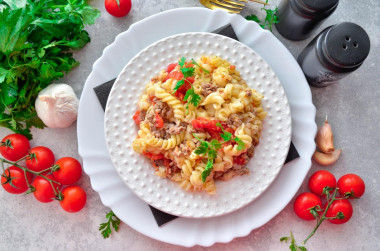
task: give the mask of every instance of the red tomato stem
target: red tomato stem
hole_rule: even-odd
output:
[[[24,172],[25,178],[26,176],[26,172],[28,172],[38,176],[46,180],[50,183],[53,188],[53,192],[54,191],[56,195],[58,194],[55,189],[53,185],[53,183],[55,183],[59,185],[61,185],[60,183],[47,177],[44,175],[42,173],[47,171],[51,169],[52,167],[46,169],[38,172],[34,171],[33,171],[18,164],[17,162],[19,162],[21,159],[17,161],[15,162],[10,161],[2,158],[0,158],[0,162],[15,166],[23,170]],[[22,158],[23,159],[28,158],[29,154]],[[32,187],[27,180],[27,183],[30,188]]]

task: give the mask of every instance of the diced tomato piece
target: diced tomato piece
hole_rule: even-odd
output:
[[[241,155],[237,156],[234,156],[233,159],[235,164],[241,165],[245,165],[247,163],[247,159],[242,157]]]
[[[187,77],[186,80],[188,81],[184,81],[187,83],[190,82],[192,85],[194,82],[194,77]]]
[[[181,72],[177,71],[173,71],[168,74],[169,78],[171,78],[175,80],[181,80],[183,78],[183,74]]]
[[[218,141],[222,140],[222,139],[219,132],[213,131],[211,130],[207,132],[210,134],[210,135],[212,139],[217,139]]]
[[[139,126],[141,121],[140,116],[140,110],[137,110],[133,116],[133,119],[138,126]]]
[[[164,122],[161,116],[157,113],[156,112],[155,119],[155,127],[158,128],[162,128],[164,126]]]
[[[178,97],[179,100],[183,103],[184,103],[184,99],[183,101],[185,94],[183,93],[178,91],[173,94],[177,97]]]
[[[221,128],[216,125],[219,121],[217,120],[210,120],[206,118],[198,118],[196,119],[195,119],[191,122],[193,127],[197,130],[198,129],[203,129],[209,131],[222,132]]]
[[[173,69],[174,71],[174,69],[177,65],[177,63],[172,63],[167,66],[167,70],[166,70],[169,74]]]
[[[155,104],[154,100],[155,96],[149,96],[149,99],[153,106],[154,104],[155,106]]]
[[[186,64],[185,62],[185,66],[186,68],[190,68],[194,67],[194,64],[190,63],[191,62],[187,62]]]
[[[163,159],[165,158],[163,154],[155,154],[148,152],[143,151],[143,154],[147,157],[152,160],[156,160]]]

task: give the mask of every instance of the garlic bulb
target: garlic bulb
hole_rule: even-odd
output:
[[[78,109],[79,101],[75,94],[73,90],[69,85],[65,84],[51,84],[39,92],[38,96],[35,103],[35,106],[38,117],[42,120],[47,127],[54,128],[65,128],[71,125],[77,118]]]

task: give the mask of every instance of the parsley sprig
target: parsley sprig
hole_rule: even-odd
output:
[[[210,174],[212,170],[214,161],[217,156],[217,151],[222,148],[223,144],[232,140],[236,142],[238,145],[237,149],[242,151],[245,147],[245,143],[239,138],[238,137],[232,138],[232,133],[225,131],[223,127],[220,123],[215,124],[222,129],[222,133],[220,134],[221,138],[225,141],[221,142],[213,138],[210,142],[202,140],[193,133],[193,135],[200,143],[200,144],[195,151],[195,154],[200,155],[206,156],[208,160],[204,170],[203,171],[201,175],[202,181],[205,182],[207,178]]]
[[[38,118],[34,104],[39,91],[46,87],[53,81],[61,78],[74,67],[79,64],[72,55],[72,51],[80,49],[90,42],[89,33],[83,29],[85,25],[94,24],[96,18],[100,15],[100,11],[88,5],[86,0],[62,1],[41,0],[37,1],[23,0],[9,0],[0,2],[0,127],[6,127],[31,139],[30,127],[45,128],[44,123]]]
[[[107,217],[108,221],[104,223],[100,223],[99,232],[100,230],[104,238],[109,238],[109,237],[112,232],[111,225],[117,233],[118,229],[119,231],[120,220],[114,213],[112,210],[106,214],[106,219]]]
[[[186,57],[182,57],[179,61],[178,64],[180,66],[180,70],[184,77],[180,80],[178,80],[173,90],[173,94],[182,86],[186,83],[185,82],[189,83],[192,86],[187,91],[184,97],[184,101],[187,101],[188,103],[185,108],[188,108],[188,104],[191,104],[196,107],[198,106],[201,100],[201,98],[195,91],[191,82],[185,78],[194,76],[195,68],[193,67],[187,67],[186,61]],[[210,73],[202,67],[192,58],[191,60],[192,64],[197,66],[203,71],[208,74]]]
[[[260,20],[257,16],[253,14],[248,16],[246,16],[246,19],[250,21],[254,21],[258,23],[263,29],[267,27],[268,27],[271,32],[272,30],[272,25],[276,23],[279,23],[279,20],[276,14],[278,10],[277,6],[274,10],[267,8],[266,8],[268,1],[269,0],[267,0],[264,7],[260,9],[263,10],[266,12],[266,16],[264,21]]]

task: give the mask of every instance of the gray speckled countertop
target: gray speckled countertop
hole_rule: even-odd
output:
[[[380,78],[380,45],[380,1],[376,0],[361,1],[341,0],[339,6],[335,12],[310,38],[300,42],[294,42],[284,39],[274,29],[273,34],[279,38],[295,58],[316,33],[330,25],[344,21],[350,21],[361,25],[369,34],[371,41],[371,52],[362,67],[336,84],[320,89],[312,88],[313,102],[317,109],[316,122],[320,126],[327,114],[335,135],[335,145],[343,149],[343,154],[336,164],[327,168],[338,178],[345,173],[358,173],[366,183],[366,193],[359,201],[353,201],[354,213],[352,219],[344,225],[323,224],[314,237],[309,240],[307,247],[312,250],[380,250],[380,228],[378,222],[380,218],[379,154],[380,94],[378,83]],[[84,175],[80,182],[87,192],[88,198],[87,205],[81,212],[74,214],[65,213],[57,203],[42,204],[37,202],[33,196],[11,195],[0,189],[0,250],[181,250],[185,248],[164,243],[151,239],[122,224],[119,232],[104,240],[98,231],[99,223],[103,221],[108,208],[103,206],[97,193],[92,190],[88,176]],[[118,19],[111,16],[104,9],[103,0],[92,0],[91,4],[101,10],[102,15],[93,26],[87,28],[93,41],[74,56],[82,63],[61,81],[73,86],[77,95],[81,95],[83,86],[95,60],[100,57],[104,48],[114,41],[117,34],[128,29],[131,24],[156,13],[174,8],[200,6],[199,0],[183,0],[153,1],[133,0],[132,10],[127,17]],[[315,222],[306,222],[297,218],[292,209],[294,198],[284,210],[262,227],[251,232],[248,236],[234,239],[229,244],[216,244],[209,248],[196,246],[191,250],[287,250],[288,245],[280,243],[279,239],[292,230],[298,241],[304,239],[313,228]],[[57,159],[64,156],[72,156],[78,158],[76,124],[66,129],[55,129],[33,130],[34,139],[32,145],[44,145],[53,149]],[[307,177],[297,194],[307,191],[307,180],[314,171],[323,169],[314,163]],[[261,6],[250,2],[242,15],[258,13]],[[11,132],[0,127],[0,139]],[[279,0],[268,1],[275,7]]]

